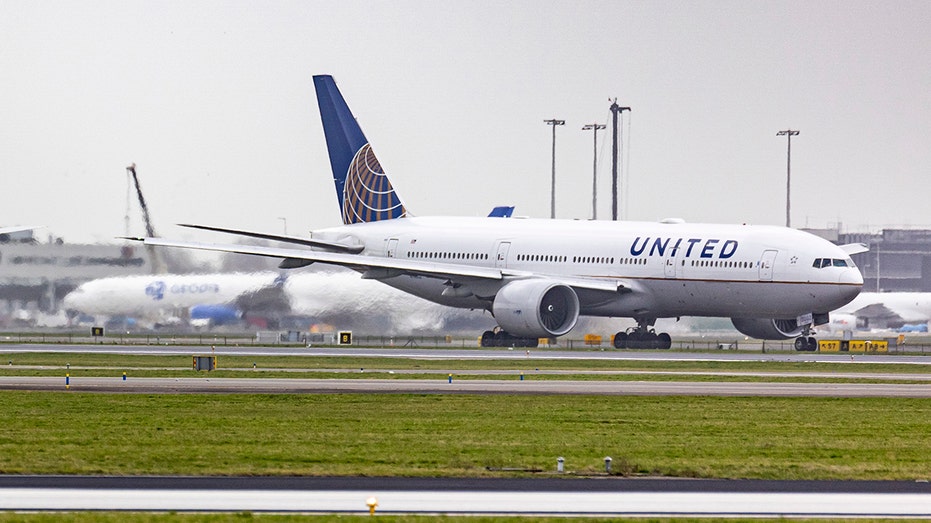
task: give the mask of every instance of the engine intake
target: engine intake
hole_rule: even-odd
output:
[[[493,303],[492,311],[499,325],[511,335],[525,337],[554,337],[566,334],[574,327],[578,319],[580,307],[578,297],[572,288],[564,284],[549,280],[530,279],[512,281],[498,291]]]
[[[743,318],[731,318],[732,323],[738,331],[747,336],[758,339],[788,339],[797,337],[802,334],[803,328],[799,325],[795,319],[765,319]]]

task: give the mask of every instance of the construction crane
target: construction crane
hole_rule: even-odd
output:
[[[136,191],[146,230],[147,237],[156,237],[157,235],[150,216],[148,207],[139,182],[135,162],[126,168],[127,174],[131,179]],[[150,245],[146,245],[153,274],[162,274],[167,273],[167,266],[159,251]],[[127,194],[127,213],[126,217],[127,235],[128,236],[128,224],[129,218],[128,213],[129,201],[128,203],[129,196]]]

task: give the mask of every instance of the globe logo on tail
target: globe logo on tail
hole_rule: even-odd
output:
[[[379,221],[399,218],[406,215],[406,211],[388,178],[369,144],[365,144],[358,150],[349,166],[343,191],[343,222],[347,224]]]

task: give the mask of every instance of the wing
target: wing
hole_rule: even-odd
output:
[[[869,247],[863,243],[852,243],[839,246],[846,254],[851,255],[863,253],[869,251]]]
[[[355,254],[360,252],[365,248],[361,245],[352,245],[290,236],[286,236],[255,232],[192,224],[178,224],[183,227],[198,229],[237,235],[256,238],[320,248],[337,252],[343,252]]]
[[[502,285],[515,279],[546,278],[557,280],[574,288],[611,293],[628,292],[632,290],[628,284],[618,279],[563,276],[551,276],[532,272],[454,264],[440,264],[423,261],[345,253],[325,252],[297,249],[225,244],[211,244],[176,241],[159,238],[128,238],[149,245],[254,255],[283,259],[280,268],[296,268],[318,262],[346,267],[362,272],[363,278],[382,279],[404,275],[415,275],[449,280],[454,283],[481,280],[490,282],[497,281]]]

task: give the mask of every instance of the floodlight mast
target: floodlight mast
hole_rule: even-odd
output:
[[[787,130],[778,131],[776,135],[779,136],[787,136],[787,178],[786,201],[786,227],[790,227],[790,176],[791,154],[791,136],[799,135],[800,131],[798,130],[787,129]]]
[[[613,117],[613,136],[612,159],[612,220],[617,222],[618,216],[618,174],[617,170],[618,164],[618,114],[624,111],[631,111],[631,107],[622,107],[617,104],[617,99],[615,98],[610,107]]]
[[[594,123],[583,126],[582,130],[593,130],[593,192],[592,215],[593,220],[597,220],[597,132],[606,128],[606,125]]]
[[[552,126],[552,166],[551,189],[551,219],[555,219],[555,182],[556,178],[555,159],[556,128],[556,126],[560,126],[565,125],[565,121],[556,119],[543,120],[548,125]]]

